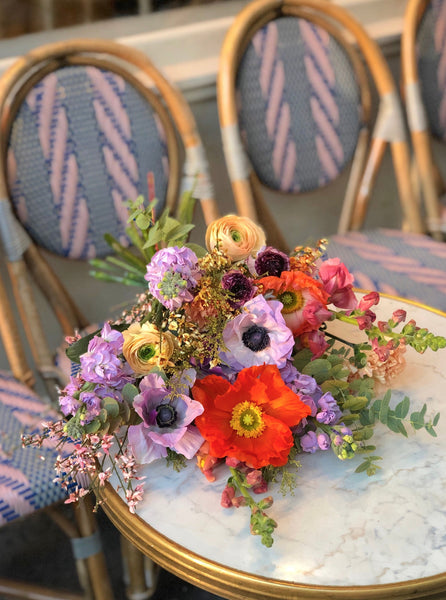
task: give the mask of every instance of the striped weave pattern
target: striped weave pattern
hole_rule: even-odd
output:
[[[21,448],[20,434],[38,432],[41,421],[54,419],[56,415],[33,393],[24,385],[18,382],[6,372],[0,371],[0,525],[50,505],[66,497],[65,493],[53,480],[55,476],[54,464],[59,451],[47,440],[41,449],[28,447]]]
[[[421,84],[423,101],[426,111],[430,128],[434,136],[446,141],[446,0],[433,0],[427,7],[417,32],[417,58],[418,72]]]
[[[325,30],[305,20],[292,17],[282,17],[269,23],[256,33],[243,56],[237,75],[237,90],[239,102],[239,121],[242,138],[254,169],[262,182],[270,188],[286,192],[308,191],[323,186],[336,178],[353,155],[360,126],[360,103],[357,83],[345,51]]]
[[[38,244],[55,253],[73,258],[90,258],[104,255],[110,251],[102,236],[108,231],[124,244],[128,243],[125,233],[127,215],[124,203],[129,199],[135,200],[140,195],[148,196],[147,179],[150,173],[155,181],[155,192],[161,207],[166,194],[168,174],[168,165],[164,131],[155,113],[147,101],[119,75],[93,67],[70,66],[48,74],[30,91],[21,106],[14,122],[9,142],[7,163],[9,188],[18,217]]]
[[[446,244],[435,241],[426,236],[406,233],[396,230],[379,229],[375,231],[353,232],[342,235],[333,235],[326,251],[329,257],[339,257],[349,269],[355,277],[355,285],[360,288],[377,291],[410,299],[446,312]]]

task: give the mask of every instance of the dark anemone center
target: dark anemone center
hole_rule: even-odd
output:
[[[242,336],[242,340],[245,346],[254,352],[258,352],[263,350],[270,345],[270,340],[268,330],[264,327],[256,325],[253,325],[244,332]]]
[[[177,413],[174,407],[169,404],[162,404],[156,407],[157,414],[156,419],[157,424],[160,428],[172,426],[176,421]]]

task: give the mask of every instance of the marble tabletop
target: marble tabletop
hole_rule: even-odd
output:
[[[145,467],[142,474],[147,476],[145,498],[138,510],[139,519],[187,553],[191,553],[201,561],[208,561],[267,583],[289,586],[288,594],[269,597],[300,598],[339,598],[351,588],[383,590],[382,598],[399,598],[418,597],[409,582],[423,583],[441,580],[439,588],[427,586],[430,591],[446,590],[446,349],[437,353],[428,350],[423,356],[409,348],[406,355],[407,368],[394,382],[394,403],[408,394],[414,411],[427,402],[427,416],[442,411],[435,439],[422,429],[416,433],[409,427],[409,439],[391,432],[378,424],[373,439],[382,469],[373,477],[354,473],[359,460],[341,462],[330,451],[302,455],[297,488],[294,494],[283,497],[274,485],[269,488],[275,502],[268,512],[278,523],[272,548],[262,546],[258,537],[249,534],[249,508],[223,509],[219,499],[229,473],[224,465],[216,469],[217,481],[209,484],[192,460],[180,474],[165,466],[164,460]],[[397,308],[404,308],[419,326],[426,327],[437,334],[446,336],[446,319],[444,315],[397,299],[381,298],[381,313],[387,317]],[[317,596],[315,589],[332,589],[340,594]],[[298,595],[301,588],[313,590],[316,595]],[[357,597],[377,598],[381,595],[357,595]],[[400,591],[389,595],[392,584]],[[293,585],[301,586],[293,596]]]

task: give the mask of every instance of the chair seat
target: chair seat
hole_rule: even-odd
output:
[[[31,513],[66,498],[66,493],[58,484],[53,482],[55,475],[54,464],[57,456],[60,452],[52,441],[46,440],[41,448],[28,447],[21,448],[21,433],[37,433],[41,422],[57,419],[58,414],[27,387],[5,371],[0,371],[0,421],[1,425],[0,440],[0,526],[17,518]]]
[[[346,234],[331,236],[327,251],[329,257],[339,257],[355,277],[355,285],[360,288],[398,296],[422,303],[446,312],[446,243],[434,241],[427,236],[402,232],[398,230],[378,229],[372,231],[350,232]]]

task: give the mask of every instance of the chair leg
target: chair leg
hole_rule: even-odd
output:
[[[113,600],[114,597],[110,580],[106,567],[105,558],[100,548],[92,554],[88,553],[84,556],[86,563],[91,584],[94,600]],[[94,539],[97,529],[96,521],[94,515],[90,495],[83,498],[74,505],[74,513],[81,538],[87,538]]]
[[[130,542],[123,536],[121,536],[121,550],[125,575],[127,582],[127,586],[126,593],[128,600],[147,600],[152,597],[156,589],[160,568],[153,561],[146,557]]]

